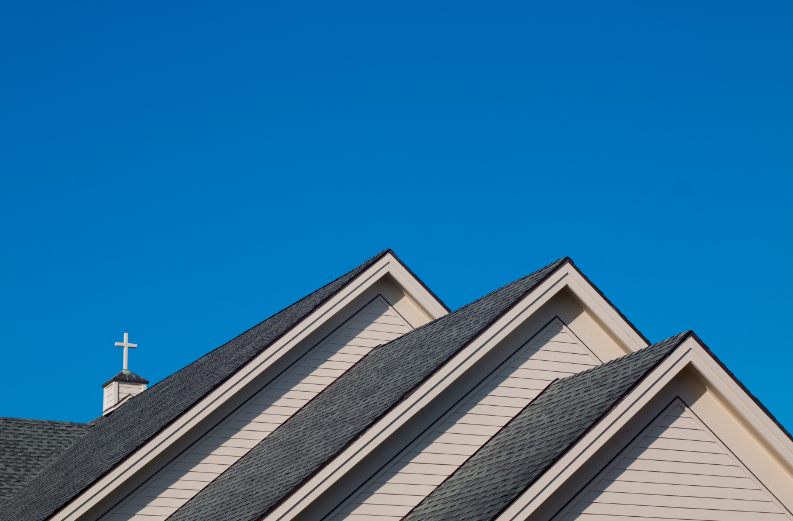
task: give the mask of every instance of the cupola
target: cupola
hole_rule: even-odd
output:
[[[115,343],[116,347],[124,347],[123,366],[123,370],[102,385],[103,391],[103,415],[113,411],[127,400],[132,397],[146,390],[149,381],[134,373],[128,369],[128,348],[137,348],[137,344],[133,344],[129,343],[128,333],[124,333],[124,341]]]

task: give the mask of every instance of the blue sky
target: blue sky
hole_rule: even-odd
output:
[[[456,3],[340,3],[268,2],[3,3],[0,7],[0,274],[0,368],[0,416],[87,421],[101,413],[101,384],[121,369],[121,350],[113,345],[127,330],[140,347],[130,353],[130,368],[154,383],[385,248],[391,248],[453,309],[559,258],[568,255],[652,342],[692,328],[789,429],[793,429],[789,368],[793,362],[790,322],[793,146],[793,5],[789,2],[555,2]]]

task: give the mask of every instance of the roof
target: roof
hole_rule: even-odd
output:
[[[257,520],[284,499],[381,417],[402,400],[405,396],[527,295],[545,279],[570,259],[562,259],[536,272],[499,289],[480,299],[375,349],[333,383],[170,517],[169,521],[200,519]]]
[[[125,370],[120,372],[112,378],[100,386],[105,387],[109,384],[116,381],[119,382],[148,384],[149,381],[132,372],[128,370]]]
[[[532,402],[404,518],[411,521],[429,521],[453,519],[460,521],[482,521],[494,519],[571,447],[647,374],[692,333],[687,332],[576,375],[554,381]]]
[[[95,426],[11,499],[0,507],[0,519],[19,521],[46,519],[117,465],[240,369],[382,257],[391,251],[385,250],[354,269],[281,311],[134,397],[111,414],[94,421]]]
[[[90,424],[15,418],[0,418],[0,503],[6,501],[41,471],[47,463],[70,446],[90,428]]]
[[[739,386],[744,393],[760,408],[787,437],[789,439],[793,442],[793,436],[779,421],[761,402],[737,377],[734,373],[728,369],[724,363],[713,352],[697,335],[692,333],[698,343],[702,346],[704,350],[731,379],[735,384]]]

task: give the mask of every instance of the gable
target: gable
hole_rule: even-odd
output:
[[[618,519],[623,516],[643,518],[731,521],[750,519],[754,521],[780,521],[793,519],[780,503],[763,485],[683,402],[677,399],[647,427],[574,501],[556,516],[553,521],[596,521],[600,519]]]
[[[633,516],[646,506],[656,519],[703,519],[756,519],[736,508],[751,505],[719,503],[727,514],[718,518],[708,517],[700,499],[726,499],[683,496],[667,506],[649,503],[666,494],[647,494],[638,501],[649,504],[616,506],[625,493],[611,489],[606,496],[591,488],[622,475],[624,481],[635,480],[638,488],[672,485],[705,487],[689,490],[704,492],[705,488],[751,488],[747,475],[787,517],[793,505],[793,441],[723,367],[715,357],[692,332],[685,341],[627,394],[546,470],[532,481],[524,484],[525,490],[497,514],[498,521],[557,521],[570,514],[580,515],[580,519],[612,519],[608,509],[619,508]],[[670,403],[679,405],[685,414],[675,409]],[[768,509],[768,505],[753,505],[758,509]],[[613,487],[630,486],[622,483]],[[764,514],[780,514],[773,511]]]
[[[411,326],[419,326],[448,312],[445,307],[389,250],[384,252],[287,308],[126,402],[111,414],[98,419],[89,433],[64,452],[43,472],[0,508],[0,517],[18,520],[69,519],[97,519],[147,480],[288,367],[376,296],[381,293]]]
[[[232,413],[198,441],[102,518],[114,521],[160,521],[167,518],[232,465],[374,348],[408,332],[413,327],[379,294],[345,323],[306,353],[303,357]]]

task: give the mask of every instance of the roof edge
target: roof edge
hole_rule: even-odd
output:
[[[793,436],[762,403],[726,366],[715,354],[701,339],[698,335],[692,331],[689,331],[693,339],[696,340],[703,349],[729,376],[765,414],[769,417],[780,430],[793,442]]]
[[[413,271],[399,258],[393,250],[389,248],[382,253],[384,255],[390,253],[408,273],[414,277],[421,285],[447,312],[451,312],[451,310]]]
[[[647,343],[647,346],[653,345],[620,310],[615,304],[611,301],[606,296],[582,271],[574,262],[570,257],[566,257],[570,264],[577,272],[580,275],[593,287],[600,297],[604,299],[617,313],[631,328],[637,335]]]

